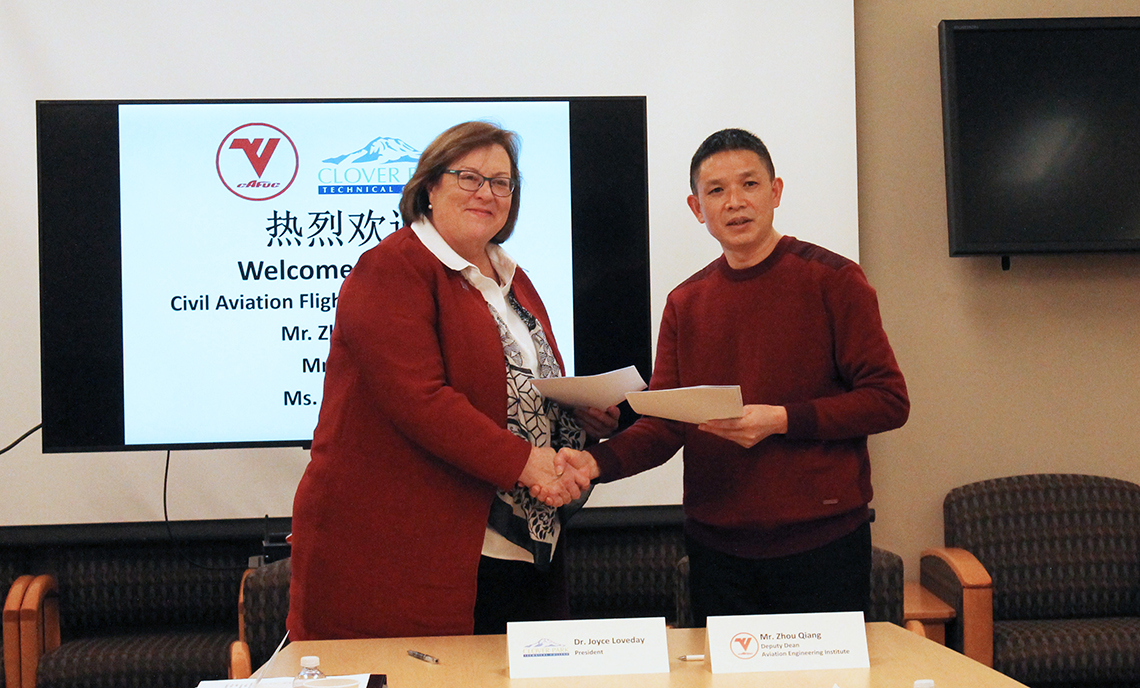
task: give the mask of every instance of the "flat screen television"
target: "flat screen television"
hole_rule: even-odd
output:
[[[944,20],[939,25],[942,96],[950,255],[1137,251],[1140,245],[1140,18]]]
[[[643,96],[492,99],[364,100],[41,101],[37,103],[39,198],[43,451],[62,452],[309,445],[315,427],[337,291],[358,256],[404,223],[398,212],[399,195],[426,144],[451,124],[476,119],[493,121],[521,136],[521,210],[514,235],[504,246],[533,279],[547,307],[569,374],[587,375],[634,364],[649,379],[650,344],[646,103]]]

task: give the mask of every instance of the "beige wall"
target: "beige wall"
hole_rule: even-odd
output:
[[[909,385],[913,411],[905,428],[872,439],[876,544],[898,552],[905,559],[907,579],[916,578],[921,549],[942,543],[941,501],[948,490],[963,483],[1006,475],[1037,472],[1079,472],[1140,480],[1140,255],[1090,255],[1012,258],[1012,271],[1002,272],[998,257],[948,258],[937,29],[939,20],[1014,17],[1140,15],[1140,1],[1089,1],[1027,2],[1008,0],[937,2],[930,0],[855,0],[861,263],[879,292],[884,321]]]

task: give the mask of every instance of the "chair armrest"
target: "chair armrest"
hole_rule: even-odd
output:
[[[956,618],[947,625],[947,645],[991,668],[993,663],[993,601],[992,578],[975,556],[962,548],[943,548],[924,549],[920,564],[920,579],[922,586],[954,608]]]
[[[60,644],[60,631],[58,585],[53,575],[38,575],[32,580],[24,594],[20,609],[21,686],[35,687],[40,657],[58,648]]]
[[[247,653],[248,651],[246,628],[245,612],[246,584],[248,579],[255,569],[249,567],[243,573],[239,586],[238,611],[238,635],[239,641],[246,645]]]
[[[21,575],[11,585],[7,594],[3,610],[3,638],[5,679],[7,688],[21,688],[20,658],[20,607],[27,588],[33,580],[33,575]]]
[[[246,642],[239,640],[233,642],[230,647],[228,679],[243,679],[250,678],[252,674],[251,660],[249,647]]]
[[[230,647],[229,658],[228,679],[239,679],[250,678],[252,671],[252,662],[247,637],[245,611],[246,589],[247,580],[256,569],[248,568],[243,573],[239,587],[238,610],[238,641],[233,642]]]
[[[906,629],[924,638],[927,638],[926,629],[925,625],[921,621],[915,620],[910,620],[905,623]]]

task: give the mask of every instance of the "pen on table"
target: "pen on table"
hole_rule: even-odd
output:
[[[705,654],[690,654],[688,655],[682,655],[678,657],[679,660],[684,661],[705,661]]]
[[[413,650],[408,650],[407,653],[410,656],[421,660],[427,662],[435,664],[439,664],[439,659],[430,655],[420,652]]]

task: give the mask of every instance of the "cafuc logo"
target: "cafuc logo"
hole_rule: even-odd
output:
[[[232,193],[246,200],[260,201],[275,198],[289,188],[295,179],[299,168],[299,157],[295,144],[282,130],[272,125],[263,123],[249,123],[235,128],[224,137],[218,149],[216,159],[217,171],[222,182]]]
[[[759,649],[759,643],[753,635],[743,632],[735,635],[730,641],[730,649],[733,655],[741,659],[749,659],[755,656]]]

